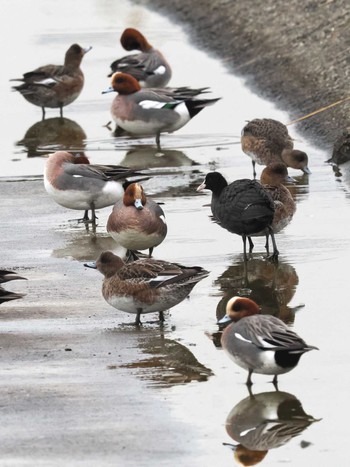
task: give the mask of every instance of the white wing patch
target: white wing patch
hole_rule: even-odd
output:
[[[259,341],[259,342],[264,348],[268,348],[275,349],[277,345],[271,344],[267,342],[260,336],[256,336],[258,341]]]
[[[248,343],[252,343],[253,342],[245,338],[241,335],[237,333],[236,333],[234,334],[236,338],[240,340]]]
[[[161,282],[177,277],[177,275],[175,274],[173,275],[163,275],[165,276],[160,275],[155,278],[152,278],[148,281],[153,283],[157,282]]]
[[[241,432],[240,434],[239,432],[239,436],[242,437],[246,435],[251,432],[255,431],[256,429],[256,427],[252,428],[251,428]]]
[[[153,71],[154,74],[163,75],[166,71],[166,69],[164,65],[161,65]]]
[[[166,223],[165,217],[166,216],[162,215],[158,217],[164,222],[165,225]]]
[[[49,86],[53,84],[57,84],[57,80],[56,80],[52,78],[48,78],[43,80],[37,81],[36,80],[34,84],[38,84],[42,85]]]
[[[166,104],[166,103],[158,101],[144,100],[146,101],[141,101],[139,104],[142,108],[147,109],[159,109],[163,108]]]

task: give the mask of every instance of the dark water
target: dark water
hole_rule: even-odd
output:
[[[87,326],[87,334],[102,333],[104,342],[129,342],[131,359],[106,365],[111,371],[122,368],[135,382],[141,380],[151,398],[169,419],[169,430],[139,457],[124,457],[121,465],[175,465],[170,453],[161,457],[159,444],[167,445],[172,434],[182,442],[179,425],[193,436],[176,455],[182,465],[234,465],[233,454],[223,443],[240,444],[238,452],[260,450],[259,462],[271,466],[283,464],[303,466],[318,464],[345,465],[346,415],[349,375],[345,366],[348,325],[346,279],[350,256],[348,174],[345,166],[338,176],[325,161],[330,155],[304,140],[290,127],[299,148],[308,152],[312,174],[308,177],[292,170],[290,174],[297,180],[293,190],[298,210],[292,222],[277,238],[280,260],[276,266],[265,260],[264,239],[257,240],[255,254],[244,268],[241,239],[221,229],[210,221],[210,194],[198,195],[195,190],[209,170],[218,169],[230,180],[252,176],[251,163],[240,149],[239,134],[247,119],[269,116],[288,123],[288,116],[246,89],[243,82],[228,74],[220,63],[191,47],[185,33],[167,20],[128,2],[97,1],[69,2],[37,1],[33,3],[18,0],[3,2],[2,27],[12,41],[12,50],[3,52],[6,66],[0,89],[7,120],[2,124],[1,187],[5,204],[2,208],[5,218],[2,237],[4,266],[27,270],[27,298],[3,305],[2,332],[28,336],[35,328],[46,336],[53,320],[61,326],[62,321],[49,315],[59,300],[61,289],[51,296],[47,291],[58,279],[73,282],[64,295],[69,332],[76,333],[80,326]],[[205,267],[211,275],[195,287],[190,298],[170,311],[163,331],[155,324],[147,324],[137,332],[122,324],[134,318],[109,308],[100,295],[100,278],[85,270],[80,263],[95,258],[99,251],[116,248],[104,229],[110,209],[100,211],[96,237],[82,226],[68,220],[71,213],[53,204],[42,190],[41,182],[32,182],[42,174],[46,154],[59,148],[84,151],[93,163],[108,163],[166,169],[168,174],[151,180],[144,185],[148,193],[163,203],[168,225],[168,237],[155,251],[155,257]],[[106,85],[110,62],[122,53],[117,39],[126,25],[141,28],[152,43],[160,45],[175,70],[172,85],[210,86],[220,102],[204,111],[176,134],[162,136],[163,151],[159,155],[152,138],[143,139],[115,138],[105,125],[109,120],[110,95],[100,95]],[[245,372],[234,365],[218,347],[216,319],[222,315],[227,298],[238,294],[249,295],[262,306],[264,312],[275,315],[289,323],[307,342],[321,349],[303,357],[296,370],[280,378],[279,393],[275,393],[269,377],[254,375],[254,399],[248,396]],[[65,50],[73,42],[94,46],[82,63],[87,83],[80,98],[64,111],[64,119],[59,119],[56,110],[48,111],[46,120],[41,122],[41,111],[10,90],[8,80],[44,63],[61,62]],[[14,177],[21,179],[42,201],[52,217],[47,227],[40,220],[40,209],[36,206],[31,239],[21,234],[21,213],[26,220],[31,208],[22,204],[15,189],[5,181]],[[110,465],[120,454],[97,456],[97,465]],[[8,211],[14,205],[20,212],[12,222]],[[89,300],[78,300],[85,284],[90,284],[85,293]],[[258,441],[244,438],[247,432],[258,433]],[[9,447],[2,459],[17,459]],[[8,287],[15,291],[24,290],[19,281]],[[39,424],[34,436],[43,436],[44,424]],[[139,415],[144,400],[140,397],[135,416]],[[10,363],[5,360],[1,372],[7,374]],[[6,243],[7,236],[13,236],[15,245]],[[43,372],[43,381],[50,381],[50,373]],[[41,280],[41,294],[33,291]],[[147,422],[151,428],[159,415]],[[75,464],[73,455],[64,462]],[[88,325],[83,311],[90,312]],[[56,438],[48,436],[48,444]],[[276,409],[283,406],[282,415]]]

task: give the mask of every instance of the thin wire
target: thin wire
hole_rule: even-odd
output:
[[[350,99],[350,96],[344,98],[326,106],[321,108],[306,115],[292,121],[286,124],[287,126],[290,125],[294,124],[310,117],[317,114],[329,109],[346,101]]]

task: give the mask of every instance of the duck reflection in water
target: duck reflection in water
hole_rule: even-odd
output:
[[[86,134],[79,124],[72,120],[62,117],[55,117],[37,122],[28,129],[23,139],[17,142],[16,145],[24,147],[27,153],[27,157],[34,157],[43,156],[48,151],[59,149],[68,150],[73,153],[83,154],[85,147]]]
[[[58,248],[52,251],[52,256],[56,258],[66,258],[73,259],[77,261],[94,261],[103,251],[110,250],[122,258],[126,257],[127,249],[115,244],[117,243],[107,234],[103,233],[104,234],[96,233],[96,229],[89,230],[89,223],[86,226],[86,231],[83,232],[76,227],[72,227],[70,232],[68,232],[65,226],[65,239],[66,237],[65,245]]]
[[[341,186],[343,191],[345,192],[347,197],[349,196],[350,188],[350,162],[349,160],[339,165],[332,163],[332,169],[336,178],[338,182],[341,182]]]
[[[226,430],[228,434],[238,445],[226,443],[223,444],[230,447],[234,452],[234,457],[241,465],[248,466],[256,465],[263,460],[270,449],[278,448],[286,444],[293,438],[302,434],[302,432],[316,421],[320,421],[305,412],[300,401],[292,394],[285,392],[277,391],[260,393],[255,395],[250,391],[249,397],[245,398],[232,408],[226,420]]]
[[[179,150],[171,149],[163,149],[159,150],[153,146],[147,146],[143,145],[142,147],[135,146],[127,152],[124,158],[119,164],[133,168],[138,168],[141,166],[150,168],[169,167],[184,167],[182,166],[191,167],[199,164],[186,156],[185,153]]]
[[[129,150],[119,164],[129,167],[131,169],[136,169],[142,166],[151,169],[161,168],[165,169],[158,172],[162,177],[154,177],[148,181],[148,189],[159,197],[185,197],[192,196],[195,189],[203,178],[203,174],[199,169],[199,163],[187,157],[185,153],[179,150],[171,149],[161,149],[160,151],[153,146],[135,146]]]
[[[297,175],[293,174],[293,178],[294,182],[287,185],[286,186],[291,194],[293,199],[297,204],[298,205],[308,198],[309,192],[309,176],[305,174],[299,175],[298,173]]]
[[[295,294],[299,281],[297,273],[293,266],[281,260],[276,264],[268,262],[261,258],[253,258],[247,263],[241,260],[237,261],[216,279],[216,283],[225,294],[218,304],[216,314],[217,320],[221,319],[225,315],[226,305],[230,298],[237,295],[247,296],[256,302],[261,306],[262,314],[269,314],[277,317],[288,324],[294,323],[295,312],[304,305],[301,305],[293,307],[288,305],[293,298]]]
[[[189,349],[175,340],[166,338],[164,333],[159,334],[153,330],[145,328],[139,340],[139,348],[146,357],[140,358],[134,362],[123,364],[122,368],[137,369],[137,374],[141,379],[149,381],[154,384],[164,387],[188,383],[195,381],[207,381],[209,377],[213,374],[211,370],[200,363]],[[116,332],[123,332],[123,329]]]

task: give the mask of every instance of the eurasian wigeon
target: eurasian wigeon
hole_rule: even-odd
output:
[[[247,386],[252,384],[251,376],[253,372],[268,375],[274,375],[273,382],[277,386],[277,376],[288,372],[296,367],[302,354],[317,348],[306,344],[303,340],[282,321],[274,316],[260,314],[260,307],[252,300],[245,297],[232,297],[227,304],[225,317],[218,321],[219,325],[233,322],[227,326],[222,333],[221,342],[223,348],[234,362],[248,371]]]
[[[141,52],[139,53],[128,55],[114,61],[111,65],[111,73],[107,76],[111,76],[116,72],[122,72],[130,74],[139,82],[141,87],[163,87],[167,85],[171,78],[172,73],[171,68],[161,52],[152,46],[141,32],[133,28],[126,28],[122,34],[120,40],[121,44],[126,51],[138,50]]]
[[[289,190],[283,184],[283,183],[295,181],[288,175],[286,164],[279,162],[268,164],[263,170],[260,177],[260,181],[264,187],[270,194],[274,202],[275,210],[273,220],[271,225],[272,229],[275,234],[279,232],[287,226],[291,221],[296,211],[296,204]],[[258,236],[265,235],[265,232],[261,232],[252,236]],[[268,252],[268,234],[266,240],[266,248]],[[251,250],[252,248],[252,242],[250,242]]]
[[[250,236],[261,232],[271,235],[274,250],[270,259],[277,260],[279,254],[274,237],[272,225],[275,209],[273,200],[269,192],[257,180],[243,179],[237,180],[229,184],[220,172],[211,172],[206,175],[205,181],[197,188],[197,191],[208,189],[212,191],[211,210],[215,220],[223,228],[242,237],[244,249],[244,259],[247,259],[246,248],[246,238],[250,241]]]
[[[17,273],[12,271],[6,270],[0,270],[0,284],[14,280],[26,280],[26,278],[17,274]],[[9,291],[5,290],[1,285],[0,288],[0,304],[4,302],[10,301],[16,299],[22,298],[25,295],[23,294]]]
[[[122,199],[116,202],[108,219],[107,226],[107,231],[118,244],[131,251],[144,250],[149,249],[149,257],[151,257],[154,247],[158,246],[165,239],[167,232],[167,227],[163,210],[158,204],[150,198],[146,196],[142,185],[138,183],[131,183],[126,189]]]
[[[264,118],[265,119],[254,119],[250,121],[244,126],[241,136],[241,145],[243,152],[249,156],[252,160],[254,178],[256,175],[255,168],[255,164],[263,165],[267,165],[273,162],[284,162],[287,167],[299,169],[308,174],[312,172],[308,167],[308,157],[306,153],[299,150],[293,149],[294,145],[293,141],[288,132],[287,126],[277,120]]]
[[[139,326],[141,314],[159,312],[159,321],[164,321],[163,312],[173,307],[185,299],[198,282],[208,276],[209,272],[197,266],[189,267],[174,263],[150,258],[137,260],[127,264],[118,256],[107,250],[101,254],[95,263],[86,263],[85,266],[98,269],[104,276],[102,288],[102,293],[105,300],[116,309],[136,315],[135,324]]]
[[[92,222],[95,223],[96,219],[95,210],[109,206],[114,205],[117,200],[121,199],[124,193],[123,183],[129,178],[141,173],[123,166],[105,165],[97,165],[89,164],[81,160],[81,156],[72,154],[65,151],[58,151],[49,155],[46,163],[44,173],[44,183],[47,193],[60,205],[70,209],[85,211],[84,221],[88,221],[87,211],[92,210]],[[76,158],[81,161],[86,163],[76,163]]]
[[[160,134],[166,132],[170,133],[179,129],[187,123],[205,107],[218,101],[218,98],[210,99],[200,99],[195,97],[203,92],[207,92],[207,88],[193,89],[185,87],[177,88],[152,88],[142,90],[138,81],[130,75],[125,73],[118,72],[113,74],[110,87],[103,92],[104,93],[116,91],[119,94],[114,98],[111,108],[111,112],[113,119],[119,127],[132,134],[139,135],[155,135],[158,148],[160,148]]]
[[[63,115],[63,107],[72,103],[80,94],[83,88],[84,82],[84,76],[80,66],[84,56],[92,47],[83,48],[76,43],[70,46],[65,55],[65,60],[63,65],[46,65],[24,74],[23,78],[13,79],[10,81],[20,81],[24,83],[17,86],[13,86],[13,90],[20,92],[26,100],[33,104],[42,108],[42,118],[45,119],[45,108],[59,108],[61,118]]]
[[[121,165],[125,165],[129,167],[140,167],[140,161],[142,161],[144,167],[149,169],[153,168],[168,167],[166,168],[173,167],[194,166],[199,165],[197,162],[191,159],[182,151],[175,149],[165,149],[163,148],[161,152],[155,147],[151,145],[144,145],[140,146],[136,146],[127,151],[120,163]]]

